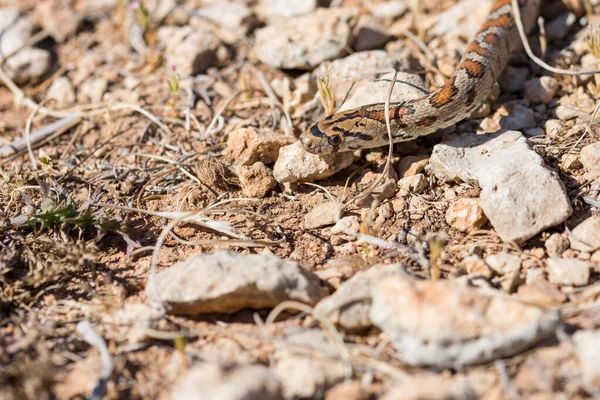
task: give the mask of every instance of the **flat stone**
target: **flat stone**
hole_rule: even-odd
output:
[[[497,253],[487,256],[485,260],[487,265],[495,272],[499,275],[504,275],[515,272],[519,271],[521,267],[521,260],[519,256],[512,254],[504,252]]]
[[[228,135],[227,146],[230,152],[230,157],[234,160],[235,164],[242,165],[251,165],[258,161],[266,165],[274,163],[278,159],[280,149],[284,146],[294,143],[296,139],[266,129],[258,130],[252,127],[248,127],[235,130]]]
[[[455,201],[451,202],[445,216],[446,223],[456,229],[462,232],[467,232],[479,229],[479,228],[485,224],[488,220],[481,207],[478,199],[466,198],[462,198]]]
[[[527,107],[517,104],[513,108],[508,116],[503,116],[500,120],[500,126],[507,130],[520,130],[535,127],[536,125],[535,118],[535,114],[533,110]]]
[[[592,395],[600,391],[600,363],[597,361],[600,360],[600,331],[583,330],[576,332],[573,336],[573,341],[575,349],[575,353],[580,362],[584,387]]]
[[[280,338],[281,342],[275,354],[276,359],[273,371],[282,384],[284,399],[305,399],[322,397],[323,392],[328,388],[343,380],[346,376],[344,363],[339,360],[339,349],[331,341],[329,337],[324,331],[316,329],[294,328],[288,330],[284,336]],[[297,348],[304,349],[301,353]]]
[[[371,291],[376,284],[385,277],[396,274],[400,274],[404,273],[404,266],[400,264],[387,265],[383,264],[378,264],[361,271],[356,274],[345,282],[331,295],[321,300],[314,309],[315,312],[325,316],[333,323],[348,331],[359,331],[370,328],[372,324],[369,318],[369,312],[371,305]]]
[[[547,39],[551,41],[564,38],[568,33],[571,27],[576,23],[577,19],[576,15],[572,13],[564,13],[547,23],[545,27]]]
[[[557,119],[551,119],[547,120],[544,127],[546,136],[550,138],[552,138],[556,137],[562,133],[565,129],[564,124],[561,120]]]
[[[271,24],[256,31],[254,50],[258,59],[262,62],[275,68],[290,69],[302,69],[309,70],[314,68],[324,61],[334,59],[343,55],[350,43],[352,31],[351,22],[357,17],[356,9],[342,8],[329,9],[319,8],[309,15],[289,18],[275,21]]]
[[[339,221],[341,217],[342,207],[340,203],[336,202],[329,202],[322,204],[315,207],[305,215],[305,221],[304,225],[306,229],[314,229],[335,224]]]
[[[581,150],[580,157],[580,161],[587,172],[591,174],[594,179],[600,179],[600,142],[597,142],[586,146]]]
[[[493,226],[504,241],[513,241],[521,243],[535,236],[540,232],[550,227],[564,222],[573,212],[563,184],[555,173],[548,169],[539,155],[530,149],[521,132],[509,131],[492,134],[475,136],[466,134],[442,144],[435,146],[428,168],[430,172],[442,181],[461,181],[477,184],[481,187],[480,205]]]
[[[558,88],[558,81],[555,77],[544,76],[543,77],[532,79],[524,83],[525,93],[525,98],[534,103],[548,104],[554,97]]]
[[[182,376],[176,384],[171,396],[172,399],[183,400],[247,400],[260,399],[283,400],[280,383],[267,367],[260,365],[247,365],[227,366],[214,363],[204,363],[193,367]]]
[[[356,27],[354,37],[352,41],[352,48],[358,52],[380,48],[384,46],[388,42],[391,37],[379,19],[366,15],[360,17]]]
[[[398,181],[398,186],[399,192],[401,196],[405,196],[411,193],[417,194],[423,191],[428,185],[427,180],[423,174],[415,174],[417,175],[410,176],[403,178]]]
[[[274,166],[273,174],[276,180],[281,183],[290,182],[309,182],[327,178],[351,165],[354,159],[353,152],[346,152],[328,155],[320,155],[308,153],[303,149],[300,142],[297,141],[290,145],[280,148],[279,156]]]
[[[507,297],[467,286],[456,281],[418,281],[402,274],[385,278],[372,290],[371,322],[385,333],[399,353],[399,357],[406,363],[416,366],[432,366],[438,368],[462,368],[468,365],[488,362],[521,353],[543,338],[553,333],[560,322],[560,313],[513,301]]]
[[[263,198],[270,192],[277,187],[278,183],[274,178],[271,170],[261,162],[256,162],[250,166],[246,165],[243,165],[236,171],[239,178],[242,189],[246,197],[255,198]]]
[[[586,261],[576,259],[554,258],[550,258],[547,260],[548,272],[548,278],[551,283],[559,285],[576,286],[587,285],[589,281],[592,264]]]
[[[281,259],[273,255],[265,254],[246,255],[227,251],[218,251],[211,254],[196,255],[175,264],[171,267],[158,273],[147,285],[146,296],[153,301],[160,301],[169,314],[194,315],[210,313],[231,313],[244,308],[253,308],[257,309],[274,307],[285,300],[294,300],[313,305],[323,297],[324,291],[319,285],[319,278],[295,262]]]
[[[591,252],[600,249],[600,216],[594,216],[588,218],[572,230],[569,238],[570,244],[572,249],[584,252]]]
[[[398,168],[398,174],[401,178],[405,178],[409,176],[413,176],[417,174],[422,172],[428,164],[429,158],[427,155],[422,155],[418,156],[406,156],[401,158]]]

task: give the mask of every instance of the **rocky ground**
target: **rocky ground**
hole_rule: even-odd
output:
[[[303,153],[296,139],[301,132],[329,112],[385,100],[394,69],[399,70],[391,101],[413,98],[441,85],[451,74],[491,5],[481,0],[374,1],[258,0],[20,0],[4,1],[0,13],[0,343],[0,399],[102,398],[221,399],[443,399],[592,398],[600,396],[600,135],[595,118],[600,94],[600,75],[571,76],[548,73],[522,54],[515,54],[490,98],[466,121],[417,141],[397,145],[386,169],[387,148],[323,157]],[[529,38],[535,52],[551,65],[564,69],[589,70],[600,68],[599,0],[544,0],[541,19]]]

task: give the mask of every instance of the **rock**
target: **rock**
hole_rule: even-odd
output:
[[[267,26],[256,31],[254,50],[258,59],[262,62],[276,68],[289,69],[302,69],[309,70],[314,68],[324,61],[337,58],[344,54],[350,42],[352,30],[352,22],[356,17],[356,11],[348,8],[325,9],[321,8],[308,15],[278,20]]]
[[[542,307],[555,307],[563,303],[567,300],[567,296],[564,294],[553,285],[544,279],[539,279],[534,282],[519,286],[518,291],[518,297],[527,302],[529,302]]]
[[[257,12],[261,17],[266,19],[270,22],[276,22],[276,21],[311,13],[317,8],[317,0],[305,0],[301,1],[293,0],[261,0],[257,8]]]
[[[546,36],[549,41],[555,41],[553,40],[563,39],[568,33],[570,29],[577,20],[576,14],[570,13],[565,13],[560,15],[551,21],[547,23],[545,27],[546,31]]]
[[[600,358],[600,331],[582,330],[577,332],[573,336],[573,341],[575,349],[575,353],[579,361],[581,368],[584,387],[589,394],[597,394],[600,390],[600,364],[598,361]]]
[[[368,16],[362,16],[359,21],[355,29],[356,33],[352,42],[352,48],[357,51],[363,51],[375,49],[383,47],[388,41],[390,37],[385,28],[378,19]]]
[[[353,153],[349,152],[340,153],[322,156],[305,152],[299,141],[290,145],[282,147],[279,152],[279,156],[274,166],[274,176],[277,181],[281,183],[290,182],[309,182],[327,178],[351,165],[354,159]]]
[[[75,94],[74,89],[69,79],[63,76],[56,79],[54,81],[48,90],[46,97],[49,99],[55,99],[58,108],[65,108],[74,104],[75,102]]]
[[[600,249],[600,216],[594,216],[588,218],[573,229],[569,238],[570,244],[572,249],[584,252],[591,252]]]
[[[432,366],[438,368],[462,368],[468,365],[489,362],[496,359],[515,355],[525,350],[546,336],[552,334],[560,322],[560,313],[513,301],[507,297],[466,286],[456,281],[416,281],[400,274],[383,279],[372,291],[371,321],[385,333],[399,353],[403,361],[415,366]]]
[[[224,28],[232,31],[240,35],[246,35],[251,29],[255,27],[258,21],[248,6],[241,1],[219,0],[207,5],[202,6],[195,9],[195,16],[209,20]]]
[[[171,396],[175,400],[252,400],[259,399],[282,400],[281,386],[269,369],[261,365],[246,365],[228,366],[211,363],[204,363],[193,367],[178,381]]]
[[[194,28],[190,26],[180,27],[164,26],[159,28],[157,34],[161,43],[166,44],[165,56],[167,65],[176,67],[177,72],[183,76],[194,76],[206,72],[209,68],[218,66],[224,63],[229,57],[226,49],[219,38],[210,30],[206,29]]]
[[[371,305],[371,291],[376,284],[384,278],[391,275],[405,273],[403,264],[396,264],[390,265],[378,264],[357,273],[351,278],[342,284],[335,293],[321,300],[314,309],[315,312],[325,316],[333,323],[348,331],[356,332],[370,328],[372,324],[369,318],[369,312]]]
[[[578,117],[583,118],[587,118],[590,116],[584,112],[578,107],[570,104],[564,105],[560,104],[555,110],[556,117],[560,120],[565,121]]]
[[[527,107],[517,104],[513,108],[508,116],[503,116],[500,120],[500,126],[505,129],[510,130],[520,130],[528,128],[536,127],[535,114],[533,110]]]
[[[451,203],[446,213],[445,219],[447,224],[462,232],[467,232],[479,229],[482,226],[487,222],[487,218],[484,213],[479,203],[479,199],[465,198],[461,198]]]
[[[447,9],[437,15],[437,23],[429,30],[428,34],[437,37],[444,38],[445,43],[449,43],[458,38],[471,38],[475,36],[481,24],[490,12],[490,4],[477,0],[465,0]]]
[[[263,198],[271,191],[276,188],[278,183],[274,178],[271,170],[261,162],[255,162],[252,166],[242,165],[237,172],[243,191],[246,197],[255,198]]]
[[[525,98],[533,103],[537,103],[548,104],[554,97],[558,88],[558,82],[556,78],[547,76],[533,79],[525,82]]]
[[[417,194],[423,191],[428,185],[427,180],[423,174],[416,174],[416,175],[403,178],[398,181],[398,186],[399,192],[401,196],[405,196],[411,193]]]
[[[305,221],[304,225],[306,229],[314,229],[329,225],[335,224],[341,219],[342,208],[341,204],[337,202],[329,202],[322,204],[315,207],[305,215]]]
[[[30,19],[20,13],[18,9],[10,7],[0,9],[0,54],[4,57],[25,45],[27,41],[33,34],[34,30],[34,26]]]
[[[464,258],[463,263],[464,268],[468,275],[473,276],[481,276],[487,279],[491,278],[493,274],[492,270],[488,266],[480,256],[476,255],[471,255]]]
[[[542,158],[528,147],[526,140],[520,132],[508,131],[492,134],[474,136],[467,134],[439,145],[435,146],[428,168],[430,172],[442,181],[461,181],[479,184],[482,190],[479,204],[495,229],[504,241],[524,242],[547,228],[562,223],[572,214],[572,208],[564,187],[559,178],[544,165]]]
[[[506,69],[499,81],[500,86],[503,91],[513,93],[519,92],[525,88],[525,83],[527,79],[529,72],[529,68],[520,68],[509,66],[508,65]]]
[[[554,258],[556,257],[560,257],[561,254],[569,248],[569,240],[564,236],[558,233],[554,233],[545,241],[545,245],[546,251],[550,257]]]
[[[402,157],[399,164],[398,171],[398,175],[403,178],[415,175],[422,172],[425,168],[430,158],[426,155],[420,155],[418,156],[408,156]]]
[[[498,253],[487,256],[485,260],[487,265],[496,273],[500,276],[520,271],[521,267],[521,260],[519,256],[511,254],[504,252]]]
[[[323,331],[315,329],[292,329],[281,338],[284,344],[279,347],[275,355],[276,361],[273,371],[283,386],[284,399],[311,398],[321,398],[326,389],[343,380],[346,376],[344,363],[337,360],[339,356],[339,349],[332,345],[328,335]],[[301,352],[297,349],[305,349]]]
[[[348,235],[353,237],[359,232],[360,228],[360,222],[357,216],[348,216],[342,218],[338,221],[335,224],[331,229],[331,234],[339,234]]]
[[[294,143],[296,140],[291,137],[287,137],[269,130],[264,129],[260,131],[252,127],[248,127],[235,130],[228,135],[227,145],[232,159],[234,159],[236,164],[241,165],[251,165],[258,161],[266,165],[274,163],[279,158],[279,150],[284,146]]]
[[[78,101],[83,102],[100,103],[102,99],[108,88],[108,83],[106,79],[100,78],[89,78],[82,83],[78,90],[77,97],[78,95]]]
[[[590,275],[591,263],[585,261],[574,259],[554,258],[550,258],[547,260],[548,270],[548,277],[550,282],[559,285],[579,286],[588,284]]]
[[[335,97],[335,103],[341,111],[376,102],[384,102],[390,82],[390,74],[371,75],[375,72],[393,69],[399,71],[417,69],[417,64],[410,51],[401,51],[391,54],[382,50],[370,51],[358,52],[341,59],[323,63],[315,74],[324,77],[329,77],[331,89]],[[402,72],[398,72],[397,80],[392,93],[390,101],[395,102],[422,96],[426,91],[423,81],[419,76]]]
[[[218,251],[212,254],[203,254],[190,257],[155,275],[146,288],[146,296],[152,300],[160,301],[169,314],[190,315],[213,313],[231,313],[244,308],[266,308],[273,307],[285,300],[294,300],[313,305],[323,297],[324,291],[319,285],[318,277],[302,267],[298,263],[281,259],[273,255],[264,254],[258,255],[245,255],[227,251]]]
[[[370,396],[368,391],[362,388],[362,385],[360,381],[351,381],[349,382],[343,382],[336,385],[329,390],[328,390],[324,400],[337,400],[341,399],[348,400],[368,400]]]
[[[371,15],[376,18],[393,20],[398,18],[402,16],[408,10],[408,6],[402,1],[392,0],[372,5],[371,11]]]
[[[565,128],[563,123],[561,120],[555,119],[550,119],[546,121],[545,126],[545,133],[549,138],[553,138],[558,136],[559,135],[563,132]]]
[[[475,400],[479,399],[477,393],[464,377],[458,378],[452,378],[444,377],[431,373],[418,373],[407,378],[380,397],[380,400],[414,400],[418,399],[425,400]]]
[[[598,142],[585,146],[581,151],[580,156],[580,160],[586,170],[596,179],[600,179],[600,142]]]

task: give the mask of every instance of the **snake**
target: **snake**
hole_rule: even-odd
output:
[[[511,0],[495,0],[490,11],[478,32],[470,43],[451,77],[439,88],[421,97],[404,101],[389,103],[389,119],[393,143],[407,142],[428,135],[466,119],[489,97],[498,78],[506,66],[512,53],[521,49],[522,47]],[[386,103],[382,102],[363,106],[329,115],[313,125],[300,135],[299,141],[306,152],[323,155],[384,146],[390,142],[386,123]],[[529,29],[533,26],[539,14],[540,0],[519,0],[518,5],[524,28]]]

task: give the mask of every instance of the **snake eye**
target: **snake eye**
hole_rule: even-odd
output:
[[[336,146],[340,144],[342,140],[342,138],[338,135],[333,135],[328,138],[328,143],[333,146]]]

